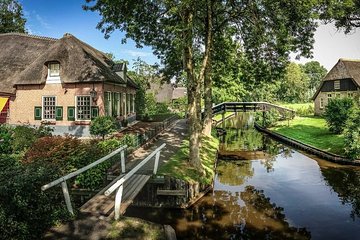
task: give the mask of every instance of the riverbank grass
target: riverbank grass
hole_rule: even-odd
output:
[[[169,159],[167,163],[163,164],[159,170],[159,175],[165,175],[173,177],[192,183],[196,183],[211,184],[215,173],[214,170],[214,166],[217,156],[217,152],[219,145],[219,140],[213,137],[202,136],[201,141],[201,145],[200,154],[202,165],[205,171],[205,175],[201,176],[196,169],[190,166],[189,161],[189,140],[184,140],[182,144],[180,149]]]
[[[270,128],[270,130],[301,142],[312,146],[328,152],[340,155],[344,155],[344,139],[343,135],[331,133],[328,129],[325,119],[318,117],[296,117],[292,120],[288,121],[278,121],[275,127]]]
[[[106,239],[116,240],[125,239],[133,239],[154,240],[166,240],[164,229],[162,225],[146,221],[141,219],[129,217],[123,217],[118,221],[114,221],[108,234]]]
[[[215,115],[215,117],[214,115],[212,119],[216,121],[220,121],[222,118],[222,113],[219,113]],[[224,115],[225,118],[233,114],[233,112],[225,112],[225,117]]]

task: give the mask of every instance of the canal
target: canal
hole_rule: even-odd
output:
[[[142,208],[134,207],[128,209],[126,215],[138,217],[162,224],[170,224],[176,231],[178,239],[359,239],[360,233],[360,168],[356,167],[333,164],[293,149],[271,139],[265,135],[256,131],[253,126],[254,120],[254,115],[244,112],[228,120],[222,125],[226,130],[227,134],[221,138],[220,155],[213,190],[189,209],[183,210]]]

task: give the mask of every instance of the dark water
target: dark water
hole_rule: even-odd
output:
[[[228,134],[224,137],[221,151],[232,158],[249,160],[235,160],[223,159],[219,161],[214,187],[214,191],[203,198],[190,209],[184,210],[153,209],[147,208],[129,208],[126,215],[139,217],[163,224],[170,224],[175,228],[178,239],[360,239],[360,168],[333,164],[317,158],[308,156],[270,139],[256,131],[252,126],[253,116],[244,114],[231,119],[224,124]]]

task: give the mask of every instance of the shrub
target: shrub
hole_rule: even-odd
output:
[[[5,125],[0,125],[0,154],[8,154],[12,153],[12,136],[13,132],[12,130],[9,126]]]
[[[335,99],[331,99],[326,107],[324,115],[324,117],[327,123],[329,130],[334,133],[338,134],[342,133],[345,126],[346,122],[350,115],[352,111],[354,104],[353,100],[350,98],[337,98]]]
[[[356,159],[360,157],[360,110],[356,108],[356,110],[352,112],[347,121],[346,124],[344,132],[345,140],[345,153],[348,158],[352,159]]]
[[[64,206],[62,193],[58,189],[54,189],[44,192],[41,191],[40,186],[58,177],[58,173],[53,169],[44,167],[35,163],[25,166],[21,164],[14,158],[7,156],[0,156],[0,225],[1,239],[40,239],[43,232],[60,219],[64,220],[69,216]]]
[[[266,128],[273,126],[278,120],[279,118],[279,114],[277,110],[273,109],[269,110],[271,111],[266,111],[265,114],[265,119],[263,119],[263,112],[257,112],[255,118],[256,118],[256,122]]]
[[[92,135],[101,136],[103,140],[104,139],[106,135],[116,131],[117,127],[117,125],[115,119],[109,116],[100,116],[91,121],[90,132]]]

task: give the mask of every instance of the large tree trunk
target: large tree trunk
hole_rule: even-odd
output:
[[[185,9],[184,12],[183,19],[185,27],[184,34],[183,58],[185,71],[186,71],[188,83],[187,85],[188,89],[188,108],[189,130],[190,139],[189,148],[189,158],[191,165],[198,169],[200,173],[203,173],[203,169],[200,158],[200,137],[201,129],[200,106],[201,94],[200,96],[201,85],[198,78],[196,78],[194,70],[193,48],[193,44],[192,42],[193,38],[192,34],[193,14],[191,9]]]
[[[213,19],[212,15],[213,7],[213,0],[208,0],[207,3],[207,15],[205,25],[205,55],[204,60],[207,59],[205,67],[204,80],[204,98],[205,106],[203,124],[203,134],[208,135],[208,137],[211,133],[212,123],[212,73],[211,63],[212,57],[213,35],[212,31],[213,25],[212,23]]]

